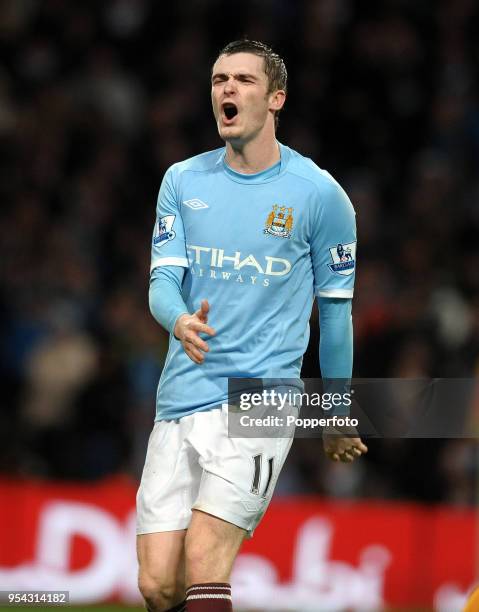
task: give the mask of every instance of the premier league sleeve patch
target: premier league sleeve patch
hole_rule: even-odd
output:
[[[177,215],[167,215],[158,219],[155,225],[153,235],[153,245],[160,247],[167,243],[175,238],[176,234],[173,230],[173,226],[176,216]]]
[[[329,248],[332,261],[328,266],[332,272],[345,276],[353,274],[355,268],[356,254],[356,242],[353,242],[345,244],[339,243],[335,246]]]

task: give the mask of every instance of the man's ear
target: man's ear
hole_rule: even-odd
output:
[[[286,97],[286,92],[283,90],[277,90],[270,95],[270,110],[277,111],[281,110],[285,103]]]

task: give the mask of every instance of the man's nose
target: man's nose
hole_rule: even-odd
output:
[[[235,91],[236,89],[236,84],[234,80],[235,79],[231,77],[226,81],[225,82],[224,89],[225,93],[231,93]]]

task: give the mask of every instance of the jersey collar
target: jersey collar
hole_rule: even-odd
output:
[[[225,174],[233,181],[245,184],[259,184],[273,181],[280,177],[286,171],[286,167],[289,159],[290,152],[289,148],[278,142],[280,153],[280,160],[272,166],[260,172],[252,174],[246,174],[235,171],[226,163],[226,148],[224,148],[220,160]]]

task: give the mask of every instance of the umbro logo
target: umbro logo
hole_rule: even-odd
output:
[[[261,510],[263,502],[259,501],[251,501],[241,500],[241,502],[247,512],[257,512]]]
[[[196,210],[208,208],[208,205],[201,200],[197,198],[193,198],[182,202],[184,204],[194,210]]]

